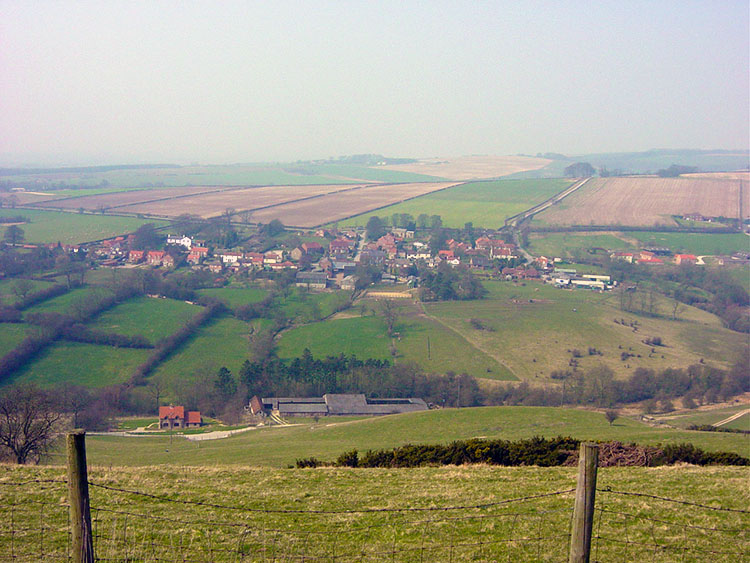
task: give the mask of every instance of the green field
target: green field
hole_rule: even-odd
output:
[[[29,218],[32,222],[20,226],[24,231],[26,243],[36,244],[53,243],[75,244],[107,238],[132,232],[145,223],[153,223],[159,226],[168,224],[163,221],[146,220],[133,217],[126,217],[71,213],[25,209],[12,209],[2,208],[0,212],[0,216],[14,216],[21,215]],[[3,227],[0,236],[4,233],[6,227]]]
[[[418,214],[440,215],[445,227],[462,228],[466,222],[472,222],[474,227],[498,228],[503,225],[504,219],[521,212],[549,198],[565,189],[571,183],[563,179],[536,179],[534,180],[503,180],[468,183],[426,195],[343,221],[342,225],[364,226],[372,214],[388,217],[395,213],[408,213],[417,218]]]
[[[236,377],[243,362],[250,357],[249,340],[250,325],[232,317],[221,317],[210,321],[199,329],[194,336],[179,348],[164,362],[157,368],[151,377],[161,381],[170,389],[175,389],[184,383],[191,384],[205,377],[214,376],[220,367],[226,366]]]
[[[138,438],[99,436],[88,439],[89,458],[94,465],[195,465],[240,464],[261,466],[284,467],[299,459],[313,456],[323,460],[333,460],[344,451],[390,448],[409,443],[442,443],[475,437],[517,439],[539,436],[551,437],[563,435],[580,439],[615,440],[648,444],[689,442],[711,451],[733,451],[747,456],[750,445],[750,436],[730,433],[700,432],[666,428],[656,428],[628,418],[619,418],[610,427],[603,414],[587,410],[549,407],[486,407],[482,408],[446,409],[373,418],[337,424],[336,417],[324,418],[316,423],[311,420],[298,425],[254,430],[224,439],[204,442],[199,445],[185,440],[175,441],[167,452],[162,446],[170,441],[167,436]]]
[[[573,252],[577,249],[584,251],[591,248],[603,248],[609,250],[632,250],[632,245],[613,234],[593,233],[534,233],[529,237],[530,251],[535,255],[541,255],[549,257],[560,257],[564,258],[574,256]]]
[[[181,326],[201,310],[200,307],[183,302],[170,299],[139,297],[127,301],[101,314],[89,327],[99,331],[116,333],[130,336],[141,335],[145,337],[153,344],[177,331]]]
[[[584,357],[578,360],[581,368],[585,370],[601,363],[610,367],[619,375],[629,374],[637,367],[660,369],[668,367],[685,367],[704,359],[710,364],[725,368],[731,365],[747,340],[744,335],[723,328],[719,319],[709,313],[690,307],[685,308],[676,322],[669,319],[671,301],[663,299],[658,302],[662,317],[647,317],[624,312],[619,309],[618,293],[610,292],[602,294],[581,290],[561,290],[539,283],[484,282],[491,295],[484,300],[424,304],[428,315],[458,332],[471,344],[506,365],[518,378],[531,380],[547,378],[552,370],[567,369],[572,349],[583,350]],[[660,335],[666,345],[649,359],[650,348],[641,342],[645,337]],[[495,331],[475,330],[468,321],[476,317]],[[638,332],[613,321],[622,318],[640,323]],[[632,349],[636,356],[624,362],[620,360],[621,351]],[[589,346],[602,351],[603,355],[588,356]]]
[[[72,384],[90,387],[101,387],[126,381],[138,365],[144,362],[153,351],[146,349],[130,349],[73,342],[60,341],[43,350],[37,358],[13,374],[8,382],[17,383],[32,383],[45,387],[61,384]]]
[[[267,294],[265,290],[255,287],[248,288],[232,287],[225,287],[221,288],[213,288],[201,289],[196,292],[200,295],[216,298],[224,302],[231,308],[254,303],[261,301]]]
[[[647,317],[621,311],[617,292],[596,293],[585,290],[561,290],[538,282],[518,283],[489,281],[484,283],[490,294],[483,300],[415,304],[407,300],[397,301],[398,319],[395,329],[396,361],[414,361],[429,373],[464,372],[479,378],[506,380],[547,380],[552,370],[567,369],[572,349],[582,350],[584,356],[577,361],[583,370],[602,364],[609,366],[620,376],[629,375],[637,366],[663,370],[668,367],[686,367],[702,360],[725,369],[731,365],[747,339],[741,334],[723,328],[719,319],[705,311],[685,306],[676,320],[671,320],[671,301],[665,298],[658,299],[659,317]],[[362,358],[390,358],[390,345],[379,305],[371,299],[356,302],[353,308],[322,323],[315,323],[285,331],[278,344],[278,355],[287,358],[298,356],[308,347],[317,358],[344,353]],[[659,348],[655,355],[641,340],[649,336],[661,336],[667,345]],[[640,324],[638,332],[613,321],[623,319],[628,323],[636,321]],[[477,318],[491,330],[478,330],[469,322]],[[636,355],[623,362],[620,358],[623,349]],[[588,347],[599,349],[603,355],[588,356]],[[361,306],[365,307],[365,317],[360,317]],[[427,353],[428,337],[430,341],[430,358]]]
[[[25,314],[43,312],[53,312],[66,314],[70,314],[71,310],[71,306],[75,303],[81,302],[95,295],[104,295],[111,294],[111,290],[106,288],[85,286],[73,289],[63,294],[41,302],[24,310]]]
[[[308,174],[326,175],[330,176],[389,183],[431,182],[445,180],[444,178],[416,173],[385,169],[380,167],[372,167],[344,164],[317,164],[301,167]]]
[[[95,552],[98,558],[117,560],[173,560],[176,553],[190,553],[190,561],[274,560],[279,561],[566,561],[576,468],[462,466],[383,470],[327,468],[282,470],[242,466],[191,468],[156,466],[133,468],[89,467],[91,506]],[[702,562],[709,558],[716,563],[741,561],[747,548],[748,496],[746,468],[681,466],[656,468],[601,468],[598,473],[592,561],[619,561]],[[65,559],[68,546],[65,471],[63,467],[9,466],[0,479],[0,500],[13,506],[13,518],[5,518],[0,526],[0,549],[22,561]],[[644,492],[660,498],[648,499],[621,494]],[[40,531],[40,506],[44,506],[44,531]],[[658,499],[684,501],[692,506]]]
[[[309,292],[302,288],[291,288],[290,294],[278,300],[278,307],[288,318],[297,323],[311,322],[315,320],[329,316],[346,303],[351,295],[350,291],[314,292]]]
[[[88,287],[86,286],[73,289],[64,294],[58,296],[36,304],[30,307],[23,312],[26,314],[44,312],[52,312],[66,314],[71,314],[71,305],[81,302],[95,295],[100,295],[104,296],[112,293],[111,290],[100,287]]]
[[[28,325],[20,323],[0,323],[0,357],[4,356],[14,348],[25,338]]]
[[[13,292],[13,288],[18,280],[16,279],[8,279],[0,281],[0,303],[7,304],[14,304],[20,300]],[[51,286],[52,282],[32,280],[24,280],[30,282],[32,289],[30,293],[36,292]]]
[[[639,240],[643,245],[654,246],[666,246],[675,253],[688,253],[698,255],[708,255],[731,254],[738,251],[750,252],[750,237],[742,233],[727,234],[723,233],[672,233],[641,231],[627,232],[627,236]]]
[[[408,310],[409,317],[402,316],[394,327],[396,333],[393,342],[397,351],[396,362],[415,362],[428,372],[444,373],[448,371],[495,379],[514,379],[511,373],[489,355],[474,349],[470,355],[465,352],[472,347],[463,338],[439,323]],[[388,337],[385,323],[382,316],[335,318],[322,323],[308,325],[285,332],[279,343],[278,353],[281,358],[298,357],[308,347],[315,357],[335,356],[342,353],[360,358],[391,359],[390,348],[391,341]],[[430,349],[428,358],[428,337]]]
[[[680,428],[685,428],[691,425],[712,425],[721,421],[741,411],[747,410],[750,405],[746,404],[733,406],[719,409],[684,411],[677,414],[669,414],[656,417],[656,419],[666,424]],[[750,415],[746,414],[733,421],[720,428],[740,429],[750,431]]]

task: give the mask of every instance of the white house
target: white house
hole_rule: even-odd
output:
[[[192,244],[192,240],[190,237],[182,235],[168,235],[166,243],[173,245],[179,245],[184,247],[191,250]]]

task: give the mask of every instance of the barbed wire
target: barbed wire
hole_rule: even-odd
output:
[[[635,519],[647,520],[658,523],[666,524],[687,529],[692,529],[704,531],[731,533],[750,533],[750,529],[744,528],[733,528],[709,527],[687,524],[678,523],[642,515],[638,515],[619,511],[610,510],[602,507],[603,508],[597,508],[600,512],[629,517]]]
[[[722,507],[716,507],[693,502],[663,497],[645,493],[617,491],[608,487],[601,489],[597,488],[596,492],[608,493],[626,496],[644,497],[662,501],[675,503],[702,508],[710,510],[731,512],[745,514],[750,514],[750,510],[737,509]]]
[[[447,511],[486,508],[512,503],[528,501],[547,497],[558,496],[574,492],[576,488],[548,493],[519,497],[492,502],[470,505],[464,505],[441,507],[377,508],[331,510],[274,509],[267,509],[224,505],[202,501],[176,499],[133,490],[124,489],[96,483],[89,481],[89,485],[93,487],[151,498],[159,501],[202,506],[213,508],[261,513],[280,514],[352,514],[390,512],[408,512]]]

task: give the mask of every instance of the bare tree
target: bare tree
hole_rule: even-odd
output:
[[[53,401],[50,394],[32,385],[20,385],[6,388],[0,394],[0,446],[10,451],[16,459],[17,463],[24,464],[31,458],[38,464],[40,458],[47,450],[54,437],[55,429],[60,418],[60,414]]]
[[[386,299],[381,302],[381,308],[383,316],[387,326],[387,331],[389,336],[393,336],[394,328],[395,324],[397,320],[398,316],[394,303],[390,299]]]
[[[34,286],[33,281],[26,279],[22,278],[16,280],[13,284],[11,288],[12,292],[21,300],[24,300],[27,295],[33,290]]]

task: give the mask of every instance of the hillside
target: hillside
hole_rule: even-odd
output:
[[[578,409],[543,407],[486,407],[466,409],[446,409],[342,422],[335,418],[295,420],[292,426],[254,429],[226,439],[194,442],[180,438],[140,436],[135,437],[91,436],[87,439],[90,463],[106,466],[172,465],[183,466],[226,464],[245,464],[270,467],[286,467],[299,459],[312,457],[332,461],[345,451],[389,448],[408,443],[442,443],[475,437],[511,439],[565,435],[580,439],[616,440],[646,444],[691,442],[699,447],[715,451],[732,451],[746,455],[750,444],[750,436],[737,434],[701,432],[652,427],[628,418],[620,418],[610,426],[601,413]]]

